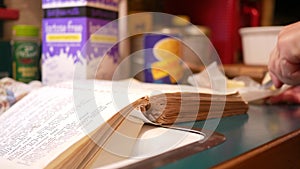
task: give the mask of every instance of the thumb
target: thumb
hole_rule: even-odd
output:
[[[275,76],[272,72],[268,72],[270,73],[271,80],[272,78],[273,83],[276,88],[280,88],[283,84],[277,77],[278,76]]]

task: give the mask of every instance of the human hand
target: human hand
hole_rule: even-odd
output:
[[[294,86],[287,89],[281,93],[275,96],[271,96],[266,102],[270,104],[288,103],[293,104],[299,104],[300,102],[300,86]]]
[[[300,85],[300,22],[298,22],[293,24],[286,26],[281,30],[278,36],[278,40],[276,46],[271,53],[268,66],[271,78],[274,84],[277,88],[281,87],[284,83],[291,85]]]

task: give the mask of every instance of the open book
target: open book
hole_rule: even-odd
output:
[[[150,123],[160,125],[186,121],[192,121],[246,113],[248,106],[239,95],[238,93],[230,94],[213,94],[208,91],[198,89],[188,86],[182,86],[147,84],[134,81],[120,81],[116,82],[106,81],[94,81],[83,81],[63,83],[52,86],[45,86],[30,93],[14,105],[0,117],[0,165],[6,168],[88,168],[92,167],[96,160],[104,165],[127,158],[132,153],[132,149],[144,123]]]

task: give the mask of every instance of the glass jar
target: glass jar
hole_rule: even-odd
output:
[[[40,75],[39,71],[40,49],[39,28],[35,26],[31,25],[15,25],[13,28],[13,35],[11,43],[12,48],[13,62],[13,78],[19,81],[27,83],[33,80],[39,80]]]

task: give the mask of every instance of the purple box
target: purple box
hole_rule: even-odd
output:
[[[86,6],[98,8],[111,10],[116,11],[118,10],[118,4],[119,0],[42,0],[42,7],[43,9],[56,8],[73,7]]]
[[[45,9],[43,10],[44,18],[53,18],[80,17],[97,18],[103,20],[111,21],[117,19],[118,17],[118,12],[110,10],[104,9],[102,9],[90,7],[83,6],[85,7],[75,7],[57,8]]]
[[[67,13],[72,16],[76,13],[76,9],[70,9],[60,10],[54,9],[49,11],[45,11],[45,16],[49,18],[43,18],[42,25],[43,29],[42,42],[42,80],[44,84],[50,84],[68,80],[72,80],[74,76],[84,78],[93,78],[110,79],[114,71],[118,64],[119,58],[118,48],[117,45],[113,46],[118,40],[118,26],[117,22],[110,22],[112,18],[117,17],[116,11],[114,16],[108,16],[100,18],[86,17],[81,16],[79,17],[63,17],[60,15]],[[101,62],[101,70],[98,68],[100,61]],[[97,31],[102,27],[102,32]],[[81,7],[78,11],[83,11]],[[104,60],[106,64],[102,64]]]
[[[180,41],[173,37],[180,36],[176,34],[160,34],[145,34],[144,37],[144,52],[144,73],[146,82],[155,83],[165,83],[169,84],[180,83],[182,79],[184,74],[184,70],[180,59],[181,53],[181,49],[182,47]]]

